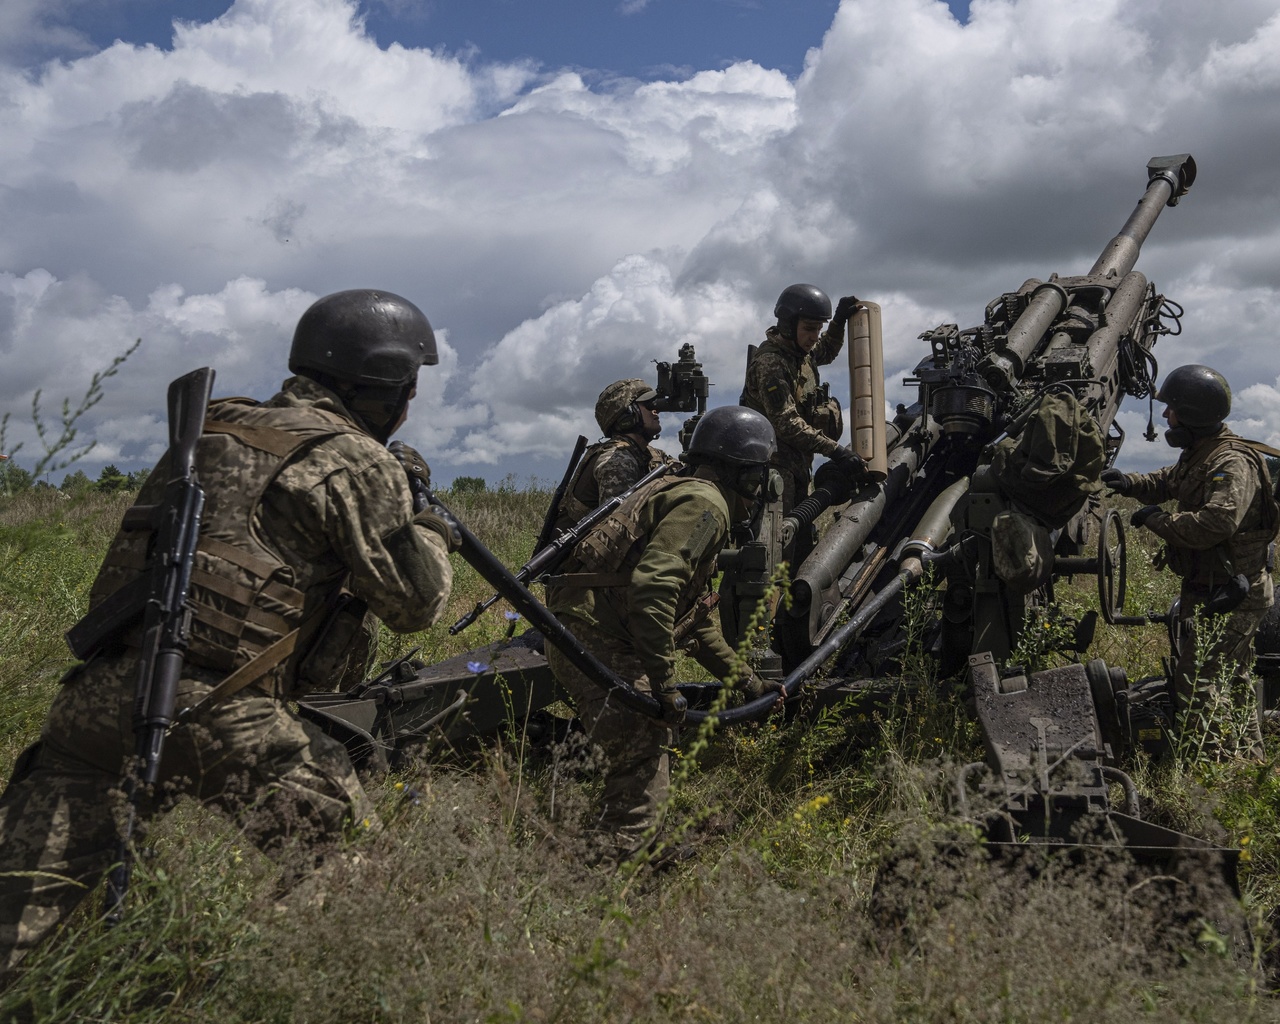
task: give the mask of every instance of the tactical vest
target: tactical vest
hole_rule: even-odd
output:
[[[569,571],[548,581],[557,586],[601,588],[622,622],[626,622],[626,604],[624,590],[630,583],[631,574],[642,558],[647,537],[641,526],[644,510],[650,499],[671,488],[696,482],[714,489],[716,485],[709,481],[667,476],[658,479],[638,489],[579,542],[566,566]],[[717,558],[703,558],[675,607],[677,631],[683,618],[698,613],[695,604],[716,571]]]
[[[770,328],[766,341],[748,358],[748,377],[752,364],[764,354],[775,353],[781,356],[790,371],[787,381],[798,414],[803,421],[831,440],[839,440],[843,431],[843,417],[840,402],[830,394],[829,386],[821,382],[817,364],[811,355],[789,350],[780,340],[775,328]],[[768,416],[768,410],[744,387],[739,400],[739,404]],[[773,460],[773,464],[784,465],[786,461],[781,449],[796,451],[779,439],[779,456]],[[806,465],[812,461],[812,452],[803,452]]]
[[[594,473],[595,464],[601,456],[611,451],[628,447],[641,448],[632,440],[625,437],[612,437],[596,443],[585,451],[576,468],[567,487],[558,512],[555,527],[560,532],[573,526],[601,504],[599,489]],[[636,479],[630,482],[631,486],[645,475],[668,461],[665,455],[651,446],[645,445],[643,453],[645,467]]]
[[[1280,455],[1279,451],[1261,442],[1234,436],[1225,436],[1208,446],[1180,471],[1178,483],[1188,480],[1212,458],[1229,448],[1246,455],[1258,481],[1255,504],[1246,511],[1239,530],[1225,541],[1207,550],[1198,550],[1166,544],[1163,556],[1164,562],[1171,570],[1191,583],[1202,586],[1217,586],[1239,572],[1252,579],[1267,566],[1280,521],[1280,507],[1263,455]],[[1195,501],[1187,501],[1190,507]],[[1185,502],[1179,495],[1180,504]]]
[[[232,675],[224,696],[253,683],[277,696],[295,691],[299,657],[285,665],[297,648],[305,653],[312,634],[332,610],[343,581],[337,580],[321,594],[298,590],[295,570],[259,537],[252,522],[265,493],[287,461],[309,446],[342,433],[362,433],[340,417],[312,408],[277,408],[235,398],[212,402],[196,452],[196,467],[206,498],[192,572],[188,603],[192,617],[186,664]],[[145,571],[150,553],[150,531],[120,531],[113,541],[90,594],[92,607]],[[139,494],[140,506],[160,501],[168,476],[166,454]],[[140,628],[136,626],[122,638],[126,646],[136,645]]]

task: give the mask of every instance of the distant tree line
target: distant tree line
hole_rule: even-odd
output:
[[[60,484],[55,486],[42,479],[36,479],[33,473],[16,464],[12,459],[0,461],[0,495],[11,496],[33,489],[42,488],[56,489],[69,496],[77,496],[93,492],[106,493],[139,489],[148,475],[147,471],[124,473],[113,464],[104,465],[95,481],[80,469],[66,475]]]

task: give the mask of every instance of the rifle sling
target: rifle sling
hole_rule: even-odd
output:
[[[188,718],[197,714],[201,711],[238,693],[257,681],[291,655],[296,647],[299,631],[295,629],[262,651],[224,679],[200,700],[182,713],[182,717]]]

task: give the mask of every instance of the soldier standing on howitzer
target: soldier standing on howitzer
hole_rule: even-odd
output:
[[[675,460],[650,444],[661,432],[659,413],[654,408],[658,392],[641,379],[624,379],[610,384],[599,394],[594,413],[604,438],[584,452],[566,489],[555,524],[557,532],[571,528],[588,513],[607,500],[625,492],[651,471],[662,465],[673,465]]]
[[[369,610],[398,632],[420,631],[437,619],[451,588],[448,552],[459,543],[456,524],[433,508],[414,516],[407,472],[423,477],[426,464],[408,448],[400,461],[383,445],[405,420],[421,366],[438,362],[433,330],[419,308],[392,293],[358,290],[323,297],[303,313],[288,358],[293,377],[267,402],[228,398],[211,404],[195,449],[195,468],[206,498],[189,592],[190,636],[178,686],[178,709],[199,707],[173,727],[161,756],[161,792],[142,795],[144,819],[184,793],[230,814],[255,844],[284,863],[285,880],[297,879],[319,860],[315,844],[338,840],[346,827],[377,828],[375,813],[342,746],[299,717],[287,703],[311,690],[362,676],[370,651],[359,643]],[[37,743],[20,757],[0,807],[0,976],[65,918],[92,889],[117,855],[121,782],[135,758],[134,699],[140,664],[140,623],[135,618],[65,676]],[[153,529],[118,532],[90,594],[91,609],[101,608],[152,567]],[[171,455],[165,455],[139,494],[139,507],[164,495]]]
[[[1263,454],[1277,454],[1268,446],[1239,437],[1223,424],[1231,408],[1231,389],[1220,373],[1206,366],[1192,364],[1174,369],[1155,397],[1166,404],[1167,443],[1183,450],[1176,464],[1149,474],[1127,474],[1114,469],[1104,470],[1101,480],[1113,491],[1151,503],[1133,513],[1132,526],[1149,529],[1166,542],[1156,564],[1167,566],[1182,578],[1179,608],[1181,637],[1174,668],[1175,689],[1186,726],[1206,729],[1206,749],[1217,750],[1219,738],[1212,722],[1211,704],[1227,699],[1217,689],[1226,676],[1232,694],[1248,693],[1254,634],[1273,602],[1272,561],[1280,514]],[[1226,615],[1221,635],[1202,659],[1197,659],[1195,612]],[[1251,756],[1263,755],[1259,718],[1251,717],[1245,734]],[[1155,504],[1177,499],[1177,508],[1170,513]]]
[[[764,414],[775,430],[778,450],[771,463],[783,478],[782,514],[786,515],[809,494],[815,453],[844,464],[851,476],[860,477],[867,471],[865,461],[849,447],[838,444],[844,428],[840,402],[829,394],[828,386],[821,383],[818,367],[832,363],[843,347],[846,324],[860,303],[853,295],[840,298],[833,316],[830,298],[813,284],[795,284],[782,291],[774,308],[777,324],[767,329],[765,342],[750,357],[740,404]]]
[[[773,430],[762,415],[740,407],[721,407],[704,414],[693,433],[681,472],[645,484],[581,540],[550,589],[549,607],[594,656],[639,690],[653,695],[665,711],[661,722],[623,708],[551,646],[547,658],[558,680],[573,697],[589,737],[602,748],[608,759],[601,809],[594,830],[601,861],[621,861],[642,847],[647,832],[659,824],[658,815],[669,785],[668,747],[686,712],[686,701],[675,685],[677,642],[690,639],[698,662],[722,681],[737,672],[734,653],[723,638],[706,596],[732,521],[748,518],[761,495],[775,447]],[[748,673],[739,683],[752,697],[782,686]]]

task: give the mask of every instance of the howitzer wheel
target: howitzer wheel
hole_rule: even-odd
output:
[[[1122,518],[1117,510],[1108,510],[1103,517],[1098,539],[1097,558],[1097,577],[1100,608],[1105,619],[1109,624],[1142,624],[1146,621],[1144,617],[1124,616],[1123,611],[1127,587],[1127,544]]]

